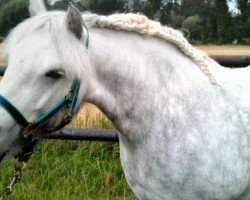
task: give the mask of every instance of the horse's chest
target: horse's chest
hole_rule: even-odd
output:
[[[209,152],[203,149],[204,145],[189,146],[183,141],[178,141],[169,143],[166,139],[160,138],[155,138],[155,142],[149,142],[134,144],[128,142],[120,138],[121,160],[127,181],[137,196],[141,200],[159,200],[202,199],[210,199],[214,196],[218,195],[218,199],[227,199],[242,192],[249,180],[247,172],[249,163],[239,156],[235,157],[234,154],[239,153],[237,148],[232,148],[231,152],[218,150],[218,152],[213,151]],[[225,155],[231,158],[228,162]],[[228,192],[224,193],[226,187]],[[234,164],[238,163],[237,168]]]
[[[163,178],[162,169],[166,166],[161,162],[159,162],[158,157],[152,157],[152,154],[148,151],[143,146],[139,147],[134,147],[133,151],[129,151],[121,144],[121,160],[127,181],[132,189],[139,199],[149,199],[160,200],[161,193],[156,194],[155,192],[161,190],[164,192],[164,188],[163,180],[166,178]]]

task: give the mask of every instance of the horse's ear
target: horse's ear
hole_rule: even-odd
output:
[[[83,31],[82,25],[83,23],[82,17],[80,12],[76,7],[71,4],[70,4],[68,8],[67,17],[67,28],[79,39],[81,39]]]
[[[44,3],[44,0],[30,0],[29,3],[29,12],[31,17],[32,17],[36,15],[46,12],[47,12],[47,10]]]

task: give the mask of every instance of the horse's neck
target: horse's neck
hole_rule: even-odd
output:
[[[196,87],[208,82],[207,77],[205,77],[197,66],[187,58],[174,47],[166,42],[153,38],[147,38],[134,33],[117,32],[101,29],[92,29],[90,35],[91,36],[89,53],[91,61],[95,69],[95,77],[91,79],[89,88],[86,95],[86,100],[98,106],[112,121],[121,132],[145,132],[152,127],[155,119],[159,119],[165,116],[157,116],[160,112],[163,105],[167,107],[170,100],[176,101],[173,98],[185,98],[190,91],[195,91]]]

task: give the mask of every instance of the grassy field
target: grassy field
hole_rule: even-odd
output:
[[[76,142],[54,141],[41,141],[38,147],[36,154],[29,164],[28,169],[23,176],[21,183],[18,184],[9,200],[22,200],[26,199],[31,200],[134,200],[136,199],[126,183],[119,159],[119,149],[118,144],[98,142]],[[81,109],[71,126],[82,128],[96,128],[105,129],[112,128],[112,124],[103,116],[97,108],[88,104]],[[199,46],[197,47],[207,52],[211,55],[250,55],[250,46],[224,46],[220,47],[214,46]],[[10,183],[12,177],[13,161],[0,166],[0,191]],[[5,59],[0,59],[0,65],[6,64]]]
[[[126,183],[119,159],[119,149],[118,144],[99,142],[75,142],[53,141],[41,141],[38,147],[37,152],[33,159],[30,161],[28,169],[23,176],[21,181],[17,186],[10,199],[14,200],[73,200],[134,200],[136,199]],[[85,128],[99,128],[103,129],[112,128],[111,123],[105,118],[101,116],[96,116],[90,117],[91,114],[87,114],[83,119],[76,118],[71,126]],[[0,166],[0,189],[9,184],[12,177],[13,161]],[[88,105],[88,109],[92,108]]]

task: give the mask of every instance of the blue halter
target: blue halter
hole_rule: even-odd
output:
[[[17,161],[22,162],[27,162],[33,153],[35,148],[38,141],[38,137],[33,134],[42,129],[43,125],[47,123],[54,116],[64,109],[66,109],[66,114],[63,119],[61,123],[54,129],[46,130],[46,132],[52,132],[58,130],[62,128],[71,122],[74,115],[76,111],[76,105],[78,97],[80,86],[80,82],[77,80],[75,80],[72,85],[69,91],[61,101],[51,109],[43,115],[34,121],[30,123],[15,106],[7,99],[4,96],[0,95],[0,106],[4,108],[12,117],[19,125],[21,129],[19,133],[24,142],[23,147],[21,152],[18,156]],[[83,27],[86,31],[85,35],[86,39],[86,49],[89,45],[89,33],[86,25],[83,22]]]

